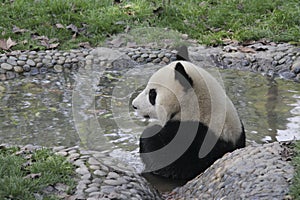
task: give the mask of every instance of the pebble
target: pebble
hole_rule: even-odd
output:
[[[14,71],[18,73],[22,73],[24,71],[22,67],[18,66],[15,66],[14,69]]]
[[[32,67],[34,67],[36,64],[33,60],[29,59],[26,61],[26,65],[27,64]]]
[[[205,62],[206,66],[209,63],[222,68],[226,67],[240,69],[246,69],[261,72],[266,72],[273,70],[273,76],[277,76],[279,71],[290,67],[291,71],[296,74],[299,74],[299,68],[292,68],[294,62],[300,55],[296,47],[288,44],[277,44],[273,43],[268,45],[258,43],[249,46],[249,48],[255,49],[256,53],[243,53],[239,51],[231,53],[225,51],[219,47],[209,47],[199,46],[191,47],[189,52],[192,59],[198,62]],[[49,68],[53,68],[53,70],[40,70],[40,73],[53,72],[60,73],[64,72],[69,72],[83,66],[88,65],[92,66],[94,64],[100,63],[99,59],[89,53],[93,50],[83,49],[73,49],[67,52],[55,50],[51,51],[39,51],[11,52],[9,56],[4,54],[0,54],[0,64],[2,70],[10,71],[14,71],[14,73],[22,75],[28,75],[27,72],[32,71],[27,67],[34,68],[40,68],[44,67]],[[158,50],[154,49],[138,47],[139,48],[120,48],[120,51],[125,53],[134,60],[141,63],[148,63],[150,62],[163,65],[176,60],[177,50],[163,49]],[[13,70],[14,66],[19,66],[23,67],[23,72]],[[296,80],[296,78],[290,74],[284,76],[287,78]],[[234,50],[238,46],[231,45]],[[36,74],[37,70],[33,70],[32,74]],[[218,60],[218,65],[214,64],[216,60]],[[66,67],[71,70],[66,71]],[[2,80],[6,79],[2,76]],[[12,77],[11,73],[9,76]]]
[[[6,62],[11,65],[16,66],[17,64],[16,59],[11,59],[11,56],[9,59],[8,58]]]
[[[2,63],[1,66],[2,69],[7,70],[12,70],[13,68],[13,66],[11,64],[7,63]]]
[[[23,66],[27,63],[26,62],[22,60],[18,60],[17,63],[18,66]]]
[[[105,176],[108,174],[100,170],[95,170],[93,174],[99,176]]]
[[[100,165],[100,162],[94,158],[92,157],[90,157],[88,161],[89,164],[92,165]]]
[[[54,67],[54,71],[57,73],[59,73],[63,72],[63,67],[60,65],[55,65]]]

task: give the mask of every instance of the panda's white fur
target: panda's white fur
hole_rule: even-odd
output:
[[[226,95],[224,90],[215,78],[214,78],[205,70],[187,61],[176,61],[162,68],[152,75],[145,89],[133,100],[132,105],[141,116],[157,119],[162,127],[166,128],[163,133],[168,135],[169,124],[172,122],[198,122],[211,130],[210,134],[215,134],[215,137],[220,139],[221,142],[215,145],[223,146],[228,144],[230,148],[225,147],[224,151],[220,155],[238,148],[245,146],[245,137],[243,127],[236,110],[230,99]],[[176,178],[191,178],[190,175],[185,175],[184,168],[169,174],[170,169],[166,168],[166,170],[157,171],[157,174],[167,177]],[[140,147],[142,152],[151,150],[147,149],[147,140],[141,142]],[[155,139],[153,139],[149,143],[156,143]],[[202,131],[198,131],[198,135],[202,135]],[[170,167],[173,169],[179,166],[177,165]],[[215,150],[220,148],[216,146]],[[176,173],[182,173],[177,176]],[[155,163],[155,160],[150,161]],[[179,168],[182,167],[180,163]]]

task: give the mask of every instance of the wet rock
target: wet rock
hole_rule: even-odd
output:
[[[280,72],[279,75],[280,77],[287,80],[292,79],[296,77],[296,74],[292,72],[288,71],[282,71],[284,72]]]
[[[300,72],[300,59],[296,60],[293,64],[291,68],[291,71],[295,73],[295,74],[299,74]]]

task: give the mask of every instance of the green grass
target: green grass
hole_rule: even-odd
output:
[[[70,190],[74,188],[75,183],[72,177],[74,174],[74,168],[65,158],[54,154],[54,153],[47,149],[36,150],[33,154],[25,151],[21,151],[17,148],[5,148],[0,150],[0,199],[36,199],[34,193],[43,196],[43,199],[60,199],[54,195],[44,194],[43,191],[47,186],[53,186],[58,183],[61,183],[69,186]]]
[[[25,0],[2,0],[0,3],[0,38],[5,39],[10,37],[19,44],[12,49],[45,49],[38,40],[33,40],[33,36],[46,36],[50,39],[56,38],[60,45],[60,49],[76,48],[80,42],[88,42],[93,46],[101,45],[105,38],[115,34],[122,33],[128,26],[132,29],[143,27],[156,27],[163,28],[167,27],[176,31],[188,34],[190,37],[199,41],[199,43],[212,45],[217,44],[221,44],[223,39],[232,39],[240,41],[256,40],[264,38],[277,42],[291,42],[296,44],[300,44],[300,2],[297,0],[267,0],[263,1],[259,0],[205,0],[201,1],[193,0],[182,1],[178,0],[171,0],[171,5],[166,5],[164,11],[158,14],[154,14],[153,11],[163,4],[161,0],[123,0],[121,4],[113,4],[113,0]],[[70,24],[75,25],[79,30],[76,37],[72,31],[66,28]],[[19,33],[13,33],[14,25],[29,32]],[[65,28],[57,28],[56,24],[61,24]]]

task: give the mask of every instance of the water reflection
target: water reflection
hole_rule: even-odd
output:
[[[76,128],[73,120],[72,105],[72,94],[75,84],[74,74],[52,74],[0,82],[0,143],[23,144],[28,143],[49,146],[65,145],[67,146],[76,145],[80,143]],[[257,74],[239,71],[226,70],[220,71],[228,94],[236,106],[245,126],[248,143],[255,142],[261,143],[267,141],[300,139],[300,89],[299,84],[293,82],[280,80],[272,80]],[[130,113],[121,113],[130,111],[130,100],[144,87],[136,83],[145,80],[158,68],[153,67],[146,75],[144,68],[140,66],[134,66],[135,81],[123,75],[129,70],[124,68],[106,70],[98,83],[92,82],[95,92],[94,94],[87,94],[83,91],[78,91],[77,102],[83,109],[82,114],[87,123],[77,124],[81,131],[86,132],[89,137],[86,141],[92,141],[92,149],[103,149],[106,142],[110,143],[109,148],[126,150],[132,152],[136,152],[138,145],[138,138],[147,122],[143,121]],[[95,95],[93,101],[95,107],[87,107],[87,95]],[[114,113],[112,107],[124,106],[128,109],[124,111],[118,111],[118,116]],[[128,121],[129,117],[134,123],[127,126],[125,122],[120,129],[120,121]],[[113,90],[119,87],[117,98],[112,98]],[[122,87],[126,87],[130,91],[136,91],[128,94],[124,90],[122,93]],[[104,134],[106,141],[102,140]]]

